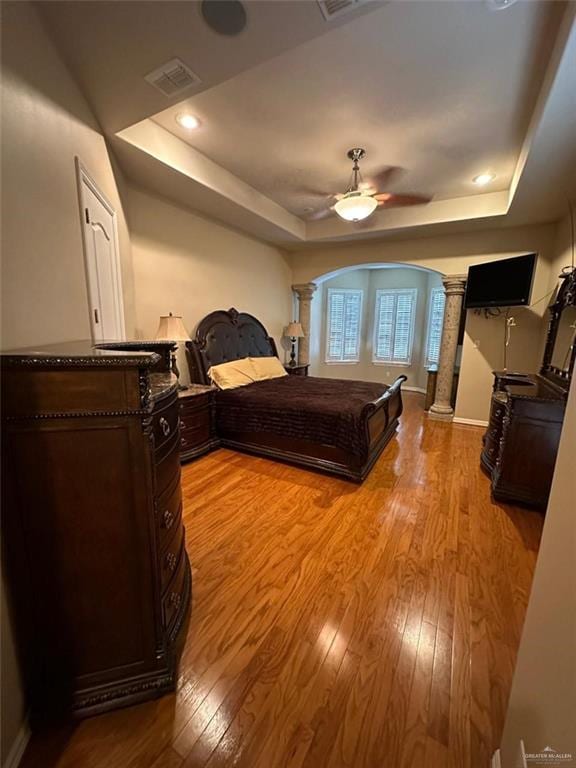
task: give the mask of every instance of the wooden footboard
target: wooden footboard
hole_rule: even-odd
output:
[[[365,406],[362,413],[367,447],[367,454],[364,462],[357,467],[354,479],[361,481],[365,478],[391,438],[397,429],[398,421],[403,409],[401,393],[401,384],[408,379],[405,375],[401,375],[394,382],[388,390],[380,397]],[[354,471],[354,467],[350,468]]]

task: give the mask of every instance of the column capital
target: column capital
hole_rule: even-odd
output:
[[[442,275],[442,281],[444,288],[446,294],[461,295],[465,293],[467,279],[467,275],[458,274],[456,275]]]
[[[316,284],[312,282],[308,283],[292,285],[292,289],[297,295],[299,299],[311,299],[313,295],[317,288]]]

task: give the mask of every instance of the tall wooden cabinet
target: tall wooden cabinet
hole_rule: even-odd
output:
[[[37,715],[64,709],[82,716],[152,698],[174,688],[179,642],[190,602],[191,586],[190,568],[184,544],[180,482],[179,414],[176,381],[169,373],[156,373],[161,358],[156,353],[93,348],[89,343],[73,343],[37,350],[23,350],[2,355],[3,544],[13,613],[30,703]]]

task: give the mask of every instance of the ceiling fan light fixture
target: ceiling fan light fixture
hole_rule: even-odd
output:
[[[365,219],[372,214],[379,204],[374,198],[361,191],[350,191],[334,204],[334,209],[339,216],[346,221],[357,222]]]

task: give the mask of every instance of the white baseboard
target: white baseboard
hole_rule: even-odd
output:
[[[501,766],[500,749],[498,749],[493,753],[492,757],[491,762],[491,768],[501,768]]]
[[[409,386],[402,385],[402,391],[406,391],[415,392],[422,394],[423,394],[427,393],[425,389],[419,387]]]
[[[15,738],[11,748],[2,767],[3,768],[17,768],[21,760],[30,738],[31,733],[26,720],[22,725],[18,733]]]
[[[480,420],[469,419],[458,417],[453,417],[453,423],[467,425],[484,427],[488,427],[488,421]]]

